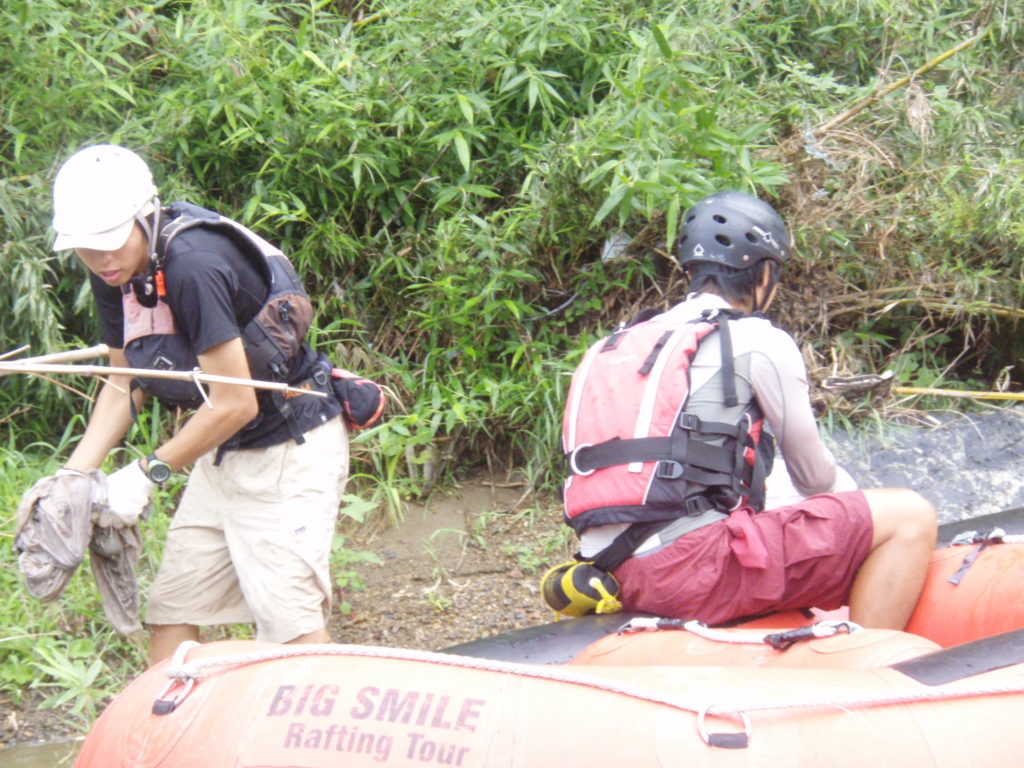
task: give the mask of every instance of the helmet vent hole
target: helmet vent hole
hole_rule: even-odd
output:
[[[715,235],[715,240],[720,244],[724,246],[731,246],[732,244],[731,240],[727,236],[720,234]]]
[[[749,232],[748,231],[745,235],[746,239],[751,243],[755,243],[755,245],[758,241],[757,237],[753,234]]]
[[[727,218],[719,214],[714,214],[712,218],[716,223],[723,224],[727,222]]]

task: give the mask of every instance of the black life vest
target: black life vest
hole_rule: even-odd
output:
[[[728,318],[741,314],[728,310],[707,311],[701,320],[683,323],[666,313],[616,332],[592,346],[573,375],[563,423],[563,447],[570,469],[564,485],[565,521],[579,533],[592,525],[662,523],[714,509],[727,513],[742,506],[763,510],[765,477],[774,455],[774,444],[755,399],[740,403],[736,395],[734,364]],[[722,348],[723,403],[716,407],[705,406],[698,412],[687,406],[690,394],[690,363],[700,344],[717,330]],[[646,532],[662,526],[643,526]]]
[[[313,308],[299,277],[283,252],[240,224],[218,214],[186,202],[175,202],[163,210],[157,245],[158,259],[166,258],[173,239],[182,232],[195,227],[209,228],[228,236],[261,272],[268,286],[268,294],[260,309],[240,332],[252,377],[258,380],[292,383],[307,376],[315,358],[304,342],[313,318]],[[122,296],[124,320],[124,352],[130,366],[156,370],[190,371],[198,367],[197,354],[176,331],[170,307],[160,296],[152,307],[142,306],[134,291],[126,289]],[[204,402],[195,384],[189,381],[138,377],[134,383],[149,394],[174,406],[194,408]]]

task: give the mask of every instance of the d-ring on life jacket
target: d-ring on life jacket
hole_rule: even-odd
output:
[[[578,534],[590,526],[625,523],[645,537],[676,518],[700,514],[713,508],[726,513],[745,505],[759,511],[764,506],[764,482],[774,454],[773,439],[763,428],[763,417],[756,401],[738,402],[729,321],[742,313],[726,310],[707,311],[698,321],[681,323],[667,313],[618,331],[591,346],[572,378],[563,425],[563,447],[570,469],[564,485],[565,520]],[[690,391],[690,365],[700,343],[717,329],[722,349],[722,381],[726,401],[715,410],[698,412],[687,408]],[[599,556],[595,561],[607,570],[618,565]],[[742,406],[738,416],[726,421],[726,413],[737,413],[736,406]],[[617,558],[619,562],[632,552],[631,546]]]

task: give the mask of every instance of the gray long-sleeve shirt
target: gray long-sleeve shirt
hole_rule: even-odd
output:
[[[794,339],[787,332],[772,325],[767,319],[746,317],[729,321],[736,376],[737,393],[740,404],[756,398],[781,453],[793,487],[802,497],[833,491],[848,478],[837,466],[836,460],[821,439],[810,403],[806,366]],[[702,402],[722,409],[723,397],[720,345],[714,336],[700,345],[690,365],[690,392],[687,409],[700,410]],[[714,294],[693,294],[667,312],[681,324],[697,319],[705,310],[731,308],[727,300]],[[616,524],[588,528],[581,536],[581,554],[586,557],[594,555],[610,543],[626,526]],[[733,415],[726,408],[722,413],[725,422]],[[737,417],[743,406],[736,406]]]

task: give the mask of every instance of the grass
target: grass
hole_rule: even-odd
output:
[[[39,475],[56,469],[50,454],[21,452],[0,448],[0,538],[0,669],[0,691],[18,702],[26,685],[48,692],[43,707],[57,707],[84,726],[93,719],[107,699],[144,668],[144,650],[138,641],[117,635],[107,623],[86,562],[81,565],[59,599],[50,603],[41,603],[28,594],[17,566],[17,555],[13,547],[15,515],[21,495]],[[146,524],[144,536],[148,542],[158,541],[165,523],[156,516]],[[150,545],[139,572],[145,575],[158,554]]]
[[[1024,10],[1012,4],[982,10],[949,0],[914,0],[894,16],[883,0],[741,4],[559,0],[553,3],[458,0],[440,12],[403,0],[374,15],[361,5],[223,0],[201,4],[159,3],[143,18],[111,3],[83,15],[64,2],[18,0],[0,16],[3,103],[13,116],[0,144],[0,208],[5,224],[0,344],[48,350],[95,338],[96,329],[74,260],[47,254],[49,190],[54,165],[81,144],[102,139],[128,143],[153,160],[164,198],[188,197],[238,218],[287,249],[317,300],[316,343],[350,367],[379,377],[396,395],[389,421],[362,437],[354,473],[392,518],[401,515],[401,496],[423,494],[469,465],[526,466],[546,484],[558,479],[557,441],[567,376],[585,343],[644,306],[667,306],[685,290],[669,267],[680,213],[700,196],[721,186],[754,190],[777,203],[791,225],[798,250],[774,316],[843,374],[895,368],[906,384],[948,379],[989,385],[1007,371],[1011,382],[1024,378],[1018,321],[1024,294],[1017,272],[1024,194],[1015,138],[1021,115],[1018,49],[1024,36]],[[985,30],[973,45],[915,80],[925,112],[907,113],[900,89],[808,143],[801,136],[963,40],[966,30]],[[73,414],[77,401],[51,387],[10,382],[19,403],[46,398],[46,414]],[[629,242],[622,257],[604,263],[598,256],[611,231]]]

